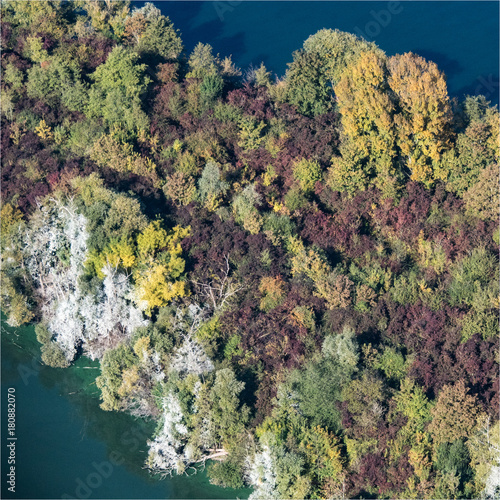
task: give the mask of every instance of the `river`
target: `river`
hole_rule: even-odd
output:
[[[322,28],[338,29],[356,34],[376,43],[389,55],[411,51],[435,62],[446,75],[450,94],[459,98],[467,94],[483,94],[494,104],[498,104],[499,80],[499,2],[495,1],[382,1],[308,1],[244,1],[225,0],[212,2],[157,2],[164,15],[168,15],[180,31],[186,49],[189,53],[199,41],[210,44],[223,57],[232,54],[235,64],[244,70],[250,65],[259,66],[263,61],[268,69],[280,76],[284,74],[294,51],[300,48],[307,37]],[[132,2],[140,7],[145,2]]]

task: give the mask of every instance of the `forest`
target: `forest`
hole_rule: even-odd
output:
[[[252,487],[251,500],[321,498],[499,498],[500,480],[498,305],[499,194],[498,190],[499,112],[481,96],[449,97],[445,77],[436,64],[410,52],[389,57],[373,43],[339,30],[324,29],[312,34],[292,56],[285,75],[278,79],[263,66],[238,69],[227,54],[215,54],[210,45],[199,43],[190,54],[185,51],[180,33],[153,3],[136,9],[127,2],[86,0],[29,2],[10,0],[1,2],[1,151],[1,308],[12,327],[34,322],[44,364],[64,369],[81,355],[101,362],[97,381],[103,410],[124,412],[157,422],[145,466],[160,476],[191,474],[206,463],[211,483],[225,487]]]

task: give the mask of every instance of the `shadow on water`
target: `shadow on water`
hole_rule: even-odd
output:
[[[461,73],[463,69],[458,60],[449,58],[450,57],[443,53],[426,49],[416,49],[411,51],[419,55],[428,61],[436,63],[440,71],[444,72],[447,78],[451,78]]]
[[[500,82],[499,75],[487,74],[489,75],[479,75],[472,84],[463,87],[456,91],[455,95],[460,99],[467,95],[475,96],[476,95],[484,95],[488,101],[490,101],[492,105],[499,105],[499,98]]]

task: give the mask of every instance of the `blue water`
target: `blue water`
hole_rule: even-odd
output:
[[[447,76],[450,95],[462,98],[464,94],[484,94],[494,104],[498,104],[499,78],[499,2],[463,1],[345,2],[259,1],[171,2],[156,2],[164,14],[169,16],[180,31],[187,51],[191,51],[198,41],[211,44],[216,52],[223,56],[232,54],[234,62],[243,69],[251,65],[258,66],[263,61],[268,69],[279,75],[283,75],[294,51],[300,48],[307,37],[322,28],[333,28],[364,35],[366,39],[375,42],[389,55],[411,51],[434,61]],[[144,2],[133,2],[139,6]]]

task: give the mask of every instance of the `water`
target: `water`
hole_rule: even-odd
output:
[[[308,2],[273,1],[259,2],[218,1],[212,2],[168,2],[156,2],[181,32],[188,54],[198,42],[210,43],[221,56],[233,55],[233,61],[244,70],[250,65],[259,66],[263,61],[268,69],[279,75],[283,75],[294,51],[300,48],[307,37],[322,28],[334,28],[362,35],[375,42],[389,55],[411,51],[435,62],[447,76],[450,95],[462,98],[464,94],[484,94],[494,104],[498,104],[499,78],[499,2],[464,1],[344,2],[339,1],[331,2],[316,1]],[[145,2],[132,2],[140,7]]]
[[[40,354],[33,327],[14,329],[2,325],[2,498],[28,499],[63,498],[138,498],[247,498],[251,490],[234,490],[218,488],[209,484],[206,474],[202,471],[191,477],[182,476],[158,480],[142,468],[147,454],[146,442],[154,430],[154,424],[142,422],[124,414],[102,411],[99,407],[98,390],[94,383],[99,364],[82,358],[68,369],[54,369],[40,364]],[[8,492],[6,479],[8,451],[7,447],[7,391],[8,387],[16,389],[16,493]]]

